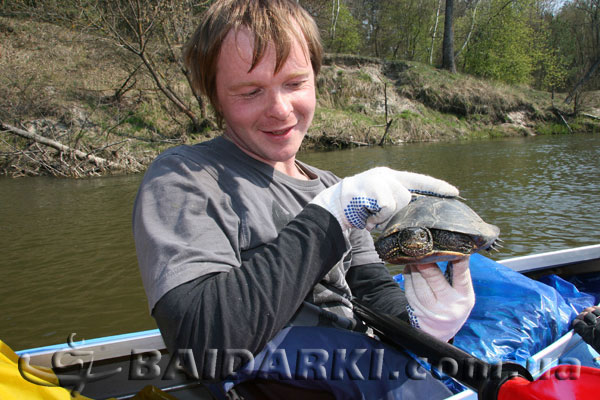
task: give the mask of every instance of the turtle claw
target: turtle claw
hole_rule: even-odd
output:
[[[499,250],[505,247],[504,246],[497,242],[503,242],[502,240],[498,238],[486,249],[489,252],[493,251],[497,252],[501,251]]]

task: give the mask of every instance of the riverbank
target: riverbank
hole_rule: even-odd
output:
[[[37,21],[0,17],[0,89],[4,95],[0,99],[0,174],[11,176],[46,175],[77,177],[142,171],[155,156],[167,147],[206,140],[220,133],[207,127],[200,132],[159,91],[136,57],[106,40],[82,31]],[[304,143],[304,149],[326,149],[414,142],[464,140],[494,137],[580,132],[600,132],[600,121],[582,114],[574,115],[570,106],[564,104],[564,95],[553,95],[523,87],[514,87],[459,74],[451,74],[424,64],[408,62],[385,63],[380,60],[348,56],[328,56],[318,80],[318,105],[313,124]],[[166,52],[153,55],[156,62],[161,64],[170,87],[194,112],[201,114],[196,101],[172,57]],[[580,98],[580,111],[593,116],[599,116],[600,92],[586,94]]]

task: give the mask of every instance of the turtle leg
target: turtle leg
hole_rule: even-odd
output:
[[[443,230],[431,229],[431,233],[438,249],[443,251],[444,250],[462,253],[466,255],[470,254],[476,250],[477,246],[474,240],[468,235]]]
[[[395,234],[389,236],[378,239],[375,245],[375,249],[379,256],[382,260],[386,261],[392,258],[400,251],[400,247],[397,239],[397,235],[393,235]]]

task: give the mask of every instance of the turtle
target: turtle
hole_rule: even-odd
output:
[[[480,216],[468,206],[457,198],[448,198],[426,195],[416,195],[408,205],[392,216],[375,243],[376,250],[383,261],[394,264],[403,264],[426,263],[442,261],[452,261],[484,249],[490,250],[502,246],[498,245],[500,231],[498,227],[484,222]]]

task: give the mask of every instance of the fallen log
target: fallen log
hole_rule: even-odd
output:
[[[371,145],[367,142],[355,141],[352,137],[348,138],[332,135],[328,135],[324,133],[319,137],[315,139],[318,142],[330,146],[335,146],[341,148],[345,148],[355,146],[359,147],[363,146],[367,146]]]
[[[582,115],[587,117],[590,118],[598,120],[600,120],[600,116],[598,116],[586,113],[581,113]]]
[[[107,167],[115,169],[120,169],[122,168],[120,164],[104,159],[104,158],[72,148],[54,140],[42,136],[7,124],[0,121],[0,129],[25,138],[32,140],[36,142],[55,149],[61,152],[73,154],[77,159],[89,161],[99,167]]]
[[[558,109],[554,107],[552,110],[561,120],[565,126],[566,126],[570,133],[574,133],[572,129],[562,114]]]

